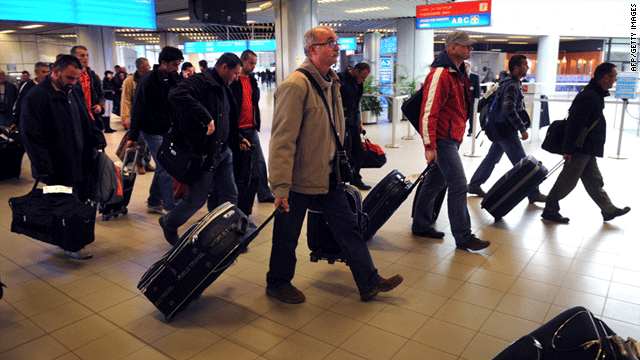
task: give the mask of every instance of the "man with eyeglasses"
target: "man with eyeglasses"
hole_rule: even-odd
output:
[[[150,188],[150,194],[147,201],[147,212],[160,214],[171,211],[175,206],[175,201],[173,193],[173,179],[158,161],[156,156],[161,145],[164,135],[170,130],[173,113],[172,107],[168,99],[169,91],[181,81],[180,77],[177,72],[183,59],[182,51],[174,47],[167,46],[162,49],[159,55],[159,64],[142,76],[136,88],[130,114],[131,126],[127,148],[135,147],[139,136],[144,140],[148,147],[150,153],[153,157],[156,167]]]
[[[481,240],[471,233],[470,217],[467,205],[467,182],[459,152],[460,145],[464,137],[468,105],[470,100],[469,82],[463,61],[469,59],[474,41],[463,31],[452,31],[445,37],[445,50],[437,56],[424,83],[424,93],[421,108],[420,135],[422,136],[427,164],[435,163],[427,173],[422,186],[416,196],[412,229],[413,235],[434,238],[443,238],[445,234],[433,228],[437,215],[434,210],[438,194],[447,186],[448,190],[447,206],[451,229],[457,249],[478,251],[489,246],[490,242]]]
[[[581,180],[588,194],[601,210],[604,221],[612,220],[629,212],[631,207],[618,208],[614,206],[603,187],[604,181],[596,162],[596,157],[602,157],[606,136],[606,123],[603,112],[605,104],[604,98],[609,95],[608,91],[617,80],[616,66],[612,63],[604,62],[596,67],[593,77],[585,88],[576,96],[571,105],[567,119],[564,140],[562,145],[565,162],[563,169],[548,195],[546,205],[542,215],[542,219],[558,223],[568,223],[570,219],[559,214],[559,201],[566,197],[575,187],[578,181]]]
[[[284,211],[276,216],[274,224],[271,255],[267,280],[267,295],[286,303],[300,303],[305,301],[305,295],[290,283],[295,274],[296,258],[296,249],[303,222],[308,208],[312,202],[318,204],[350,268],[360,294],[361,301],[372,300],[378,293],[392,290],[402,282],[403,278],[397,275],[385,280],[379,275],[360,232],[356,217],[351,211],[344,188],[337,180],[336,141],[330,122],[332,120],[341,142],[344,138],[345,122],[338,75],[330,68],[337,62],[339,54],[338,38],[332,28],[321,26],[305,32],[303,43],[306,60],[297,68],[308,72],[318,85],[327,100],[327,106],[307,76],[298,70],[291,73],[276,89],[269,157],[269,180],[275,196],[274,207],[284,206]]]

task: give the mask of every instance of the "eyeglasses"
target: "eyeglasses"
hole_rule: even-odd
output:
[[[317,46],[322,46],[326,45],[330,47],[330,48],[334,48],[336,46],[340,46],[340,44],[336,41],[334,40],[323,43],[314,43],[310,45]]]

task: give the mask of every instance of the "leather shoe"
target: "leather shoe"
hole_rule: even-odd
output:
[[[83,260],[89,259],[93,257],[93,254],[84,248],[81,249],[75,252],[70,251],[66,251],[67,254],[71,257],[76,259]]]
[[[542,215],[540,216],[545,220],[551,221],[553,222],[566,224],[571,220],[567,217],[563,217],[560,213],[552,213],[543,211]]]
[[[481,197],[485,197],[487,195],[485,191],[484,191],[479,187],[468,186],[468,193]]]
[[[361,300],[365,302],[371,300],[380,292],[387,292],[392,290],[402,283],[404,279],[401,275],[396,275],[387,279],[382,278],[372,289],[362,294],[361,295]]]
[[[373,187],[370,186],[365,184],[361,181],[357,182],[351,182],[351,185],[356,187],[359,189],[364,191],[369,190]]]
[[[146,171],[144,166],[140,165],[136,166],[136,171],[141,175],[145,174]]]
[[[630,211],[630,206],[629,208],[628,206],[621,209],[622,208],[616,208],[616,210],[611,214],[607,215],[604,213],[602,213],[604,221],[608,221],[612,220],[617,217],[620,216],[624,215]]]
[[[146,169],[144,170],[151,172],[155,171],[155,167],[153,165],[149,164],[147,164],[144,168]]]
[[[267,287],[266,292],[267,295],[273,297],[278,300],[282,302],[292,304],[296,304],[304,302],[306,299],[305,295],[299,290],[290,284],[280,289],[274,289]]]
[[[538,202],[545,203],[547,200],[547,196],[543,194],[540,194],[533,199],[529,199],[529,202],[532,204],[536,202]]]
[[[470,251],[476,251],[481,250],[491,245],[490,241],[484,241],[480,239],[479,239],[473,234],[471,234],[469,240],[468,240],[462,244],[458,244],[457,243],[456,248],[463,250]]]
[[[171,230],[166,227],[164,223],[164,216],[163,216],[159,218],[159,223],[163,231],[164,236],[167,242],[174,246],[179,242],[179,238],[178,234],[176,230]]]
[[[433,238],[436,239],[440,239],[444,238],[444,232],[441,232],[434,229],[434,228],[430,227],[425,231],[412,231],[413,235],[423,237]]]

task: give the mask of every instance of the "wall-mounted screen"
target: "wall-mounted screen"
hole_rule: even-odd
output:
[[[156,29],[155,0],[44,0],[0,0],[0,20],[63,23],[89,25],[123,27],[150,29]]]
[[[276,49],[276,40],[271,39],[273,40],[249,40],[248,43],[248,49],[253,51],[256,52],[262,52],[275,51]]]
[[[380,54],[385,54],[396,53],[397,51],[397,36],[392,36],[394,37],[390,37],[383,39],[380,40]]]
[[[343,38],[339,38],[338,42],[340,45],[340,50],[354,50],[354,52],[357,48],[357,39],[353,37],[347,37]]]
[[[479,1],[471,1],[418,6],[416,12],[416,29],[445,28],[470,27],[479,26],[487,26],[491,25],[491,0],[483,0]]]

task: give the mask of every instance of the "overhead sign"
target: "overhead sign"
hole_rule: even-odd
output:
[[[340,50],[354,50],[354,52],[357,48],[357,39],[354,37],[347,37],[343,38],[339,38],[338,42],[340,46]]]
[[[629,99],[635,98],[638,76],[637,72],[622,72],[617,75],[616,90],[616,98]]]
[[[257,52],[262,52],[275,51],[276,49],[276,40],[272,39],[268,40],[249,40],[248,43],[248,49]]]
[[[379,53],[382,54],[387,54],[396,53],[397,51],[397,36],[394,36],[383,39],[380,40],[380,48]]]
[[[237,53],[242,52],[248,49],[257,52],[261,52],[276,51],[276,40],[270,39],[272,40],[253,40],[219,41],[197,42],[184,42],[184,53],[190,54],[191,53],[219,53],[230,52]]]
[[[491,0],[483,0],[479,1],[472,1],[418,6],[416,14],[416,28],[420,29],[468,27],[483,26],[487,26],[491,25]]]

